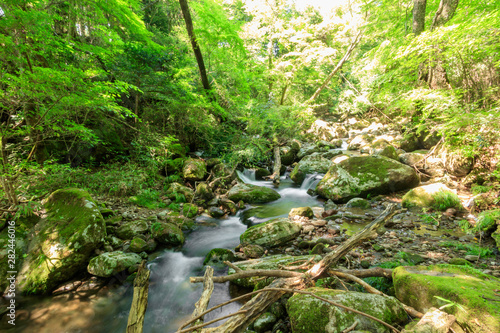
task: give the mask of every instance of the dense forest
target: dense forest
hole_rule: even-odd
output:
[[[419,218],[431,224],[453,213],[457,229],[493,243],[489,266],[500,268],[498,255],[500,212],[500,2],[493,0],[341,0],[317,2],[282,0],[5,0],[0,3],[0,213],[1,246],[7,246],[9,221],[15,220],[17,237],[30,239],[46,228],[32,216],[46,218],[45,212],[56,207],[54,191],[71,188],[82,190],[103,202],[101,211],[112,206],[108,201],[155,211],[166,210],[190,219],[203,212],[217,218],[243,208],[254,199],[231,199],[231,188],[241,181],[242,170],[255,169],[276,186],[288,166],[286,177],[300,186],[310,173],[328,174],[309,194],[342,205],[357,196],[367,199],[416,187],[420,182],[443,183],[459,192],[463,201],[424,208]],[[384,136],[384,145],[394,150],[394,159],[413,167],[419,178],[404,180],[407,186],[389,184],[382,190],[359,190],[356,195],[334,194],[326,184],[332,172],[333,153],[321,157],[328,159],[326,169],[295,170],[302,157],[341,147],[341,139],[352,145],[355,137],[365,141],[352,149],[371,154],[378,148],[365,129]],[[122,248],[105,238],[90,249],[76,272],[62,278],[47,275],[54,281],[41,287],[23,274],[22,262],[42,262],[50,254],[29,244],[16,244],[19,291],[26,294],[46,294],[83,270],[94,255]],[[402,161],[402,154],[418,151],[424,166]],[[189,169],[199,161],[205,164],[201,177],[189,175]],[[110,237],[129,216],[122,220],[104,226]],[[311,144],[316,150],[296,156]],[[155,238],[154,221],[147,225]],[[440,168],[428,166],[439,158]],[[385,222],[394,215],[380,213]],[[211,206],[212,197],[222,200]],[[465,197],[475,202],[466,206]],[[386,208],[372,201],[372,207]],[[2,266],[8,256],[2,252]],[[394,195],[399,202],[404,193]],[[292,322],[293,332],[301,332]],[[461,212],[449,213],[451,207]]]

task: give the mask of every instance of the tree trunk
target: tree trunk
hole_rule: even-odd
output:
[[[425,28],[425,24],[426,4],[426,0],[414,0],[413,15],[413,32],[417,37]]]
[[[132,303],[128,319],[126,333],[142,333],[145,314],[147,308],[149,283],[150,271],[145,267],[146,261],[143,261],[140,266],[134,281],[134,291]]]
[[[273,173],[271,177],[272,180],[275,187],[279,187],[280,181],[281,160],[280,155],[280,150],[279,145],[275,144],[277,145],[274,148],[274,162]]]
[[[359,42],[360,42],[362,34],[361,31],[360,31],[348,48],[348,49],[342,58],[334,69],[319,88],[316,91],[307,102],[307,103],[311,103],[315,101],[319,95],[324,89],[328,84],[336,73],[341,69],[343,65],[349,58],[352,52]]]
[[[184,18],[187,30],[191,43],[198,65],[201,79],[203,86],[205,90],[211,90],[210,85],[208,80],[204,63],[201,51],[198,44],[194,33],[192,20],[191,17],[187,0],[179,0],[179,1]]]
[[[431,31],[440,26],[442,26],[448,22],[454,15],[459,3],[459,0],[441,0],[437,11],[433,19],[431,27]]]

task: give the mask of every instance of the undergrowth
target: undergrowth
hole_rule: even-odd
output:
[[[455,250],[459,250],[466,251],[465,255],[478,255],[482,258],[488,257],[492,257],[493,255],[493,251],[491,248],[478,246],[479,245],[469,244],[463,244],[459,242],[451,241],[443,241],[439,244],[444,247],[454,248]]]

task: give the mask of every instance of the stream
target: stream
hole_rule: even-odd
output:
[[[148,305],[144,326],[144,333],[174,332],[189,318],[202,291],[202,285],[189,283],[189,276],[203,276],[203,261],[206,254],[213,248],[224,248],[231,249],[239,244],[239,236],[250,226],[277,217],[287,217],[291,208],[307,206],[314,207],[323,206],[320,201],[307,194],[307,190],[314,187],[323,175],[308,175],[300,188],[286,176],[281,176],[281,184],[278,190],[282,198],[270,203],[250,206],[234,215],[219,219],[215,219],[205,215],[199,216],[196,220],[200,225],[197,229],[186,235],[186,242],[180,251],[164,250],[150,257],[148,267],[151,271]],[[133,295],[133,286],[128,282],[119,287],[115,287],[112,280],[104,290],[91,297],[28,297],[21,301],[24,305],[19,311],[19,324],[16,329],[7,332],[37,332],[41,333],[82,332],[112,333],[125,331]],[[226,283],[216,285],[208,308],[240,295],[243,291]],[[245,170],[238,175],[243,182],[264,186],[272,187],[272,181],[256,181],[254,170]],[[209,320],[237,311],[242,304],[232,303],[207,315],[204,319]],[[215,275],[225,275],[227,268],[216,268]]]

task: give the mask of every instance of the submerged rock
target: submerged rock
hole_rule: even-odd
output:
[[[422,312],[426,312],[432,307],[439,308],[447,303],[436,297],[440,297],[461,306],[448,306],[445,311],[454,315],[462,327],[466,327],[471,332],[500,332],[500,302],[495,300],[499,298],[494,291],[500,289],[500,279],[482,273],[477,270],[468,267],[448,265],[431,266],[397,267],[393,272],[393,278],[396,295],[402,302],[409,305]]]
[[[106,230],[104,221],[95,202],[86,191],[79,189],[66,189],[53,192],[49,197],[44,205],[47,211],[47,218],[38,223],[33,230],[36,236],[30,242],[27,251],[27,255],[17,276],[18,288],[21,292],[35,294],[45,293],[50,291],[62,282],[67,281],[86,266],[91,253],[103,243],[106,236]]]
[[[141,262],[141,258],[138,254],[134,253],[125,253],[121,251],[110,252],[104,253],[92,259],[88,265],[87,269],[90,274],[101,277],[110,277],[122,271],[132,269],[132,270],[136,269]]]
[[[355,329],[359,331],[367,331],[373,333],[387,333],[392,332],[387,327],[364,316],[337,307],[309,295],[303,294],[296,294],[287,301],[287,311],[290,317],[291,326],[294,333],[322,333],[327,332],[340,333],[347,329],[356,321],[359,321]],[[326,299],[355,309],[373,316],[392,325],[401,324],[407,322],[407,315],[403,307],[399,301],[392,297],[356,292],[350,292],[321,288],[310,288],[306,290]]]
[[[312,154],[304,157],[294,168],[290,174],[290,178],[297,184],[301,184],[305,178],[307,174],[319,173],[324,174],[328,171],[328,169],[332,166],[333,162],[325,158],[318,154]]]
[[[354,197],[365,197],[369,194],[385,194],[411,188],[417,186],[420,182],[419,178],[414,169],[386,157],[380,156],[353,156],[342,160],[338,163],[333,165],[316,187],[316,192],[323,197],[338,202],[345,202]]]
[[[300,234],[301,228],[299,224],[292,222],[286,218],[276,218],[264,223],[255,225],[247,229],[240,237],[240,242],[243,244],[254,244],[266,247],[272,247],[279,246],[293,239]]]
[[[264,203],[273,201],[278,199],[282,196],[279,193],[272,189],[267,187],[254,185],[250,184],[238,184],[231,189],[227,194],[228,198],[233,201],[237,202],[241,200],[247,203]]]

